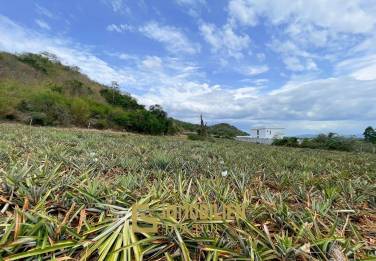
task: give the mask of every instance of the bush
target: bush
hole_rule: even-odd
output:
[[[89,126],[96,129],[106,129],[110,127],[108,121],[105,119],[90,119],[89,122]]]
[[[189,140],[198,140],[202,141],[207,139],[206,138],[200,135],[196,134],[188,134],[187,137]]]
[[[47,86],[54,92],[61,93],[59,94],[63,94],[64,92],[63,86],[62,86],[59,84],[53,83],[49,83]]]
[[[211,137],[207,137],[197,134],[188,134],[187,137],[189,140],[200,141],[207,141],[214,142],[215,140],[215,139]]]
[[[100,92],[101,94],[106,100],[109,103],[116,106],[119,106],[127,110],[145,109],[144,108],[144,106],[138,104],[136,100],[132,97],[130,95],[122,94],[118,90],[114,90],[109,88],[103,88]]]
[[[321,134],[316,137],[312,139],[305,138],[299,145],[298,139],[294,137],[286,137],[282,139],[274,140],[273,145],[281,146],[296,147],[316,149],[334,150],[345,151],[356,151],[355,145],[356,141],[354,139],[341,137],[333,133],[327,134],[329,135]]]
[[[19,55],[18,58],[21,62],[28,64],[34,68],[35,69],[45,74],[47,74],[49,69],[53,64],[53,62],[48,59],[48,58],[38,54],[26,53]]]
[[[84,85],[81,81],[77,80],[69,80],[64,82],[63,87],[64,92],[71,96],[87,96],[93,94],[93,91],[88,87]]]
[[[86,100],[86,101],[89,106],[92,119],[93,118],[107,118],[113,109],[112,107],[106,104],[101,103],[91,100]]]
[[[5,116],[6,121],[7,120],[8,120],[12,121],[17,119],[15,118],[17,118],[15,114],[11,113],[7,113]]]
[[[72,119],[69,100],[62,95],[57,93],[54,93],[50,91],[45,91],[32,96],[31,101],[31,107],[34,112],[44,113],[46,116],[46,120],[45,125],[68,125],[71,123]]]
[[[130,118],[129,113],[122,111],[124,110],[116,109],[118,110],[113,110],[110,117],[113,122],[117,125],[122,127],[126,129],[131,129]]]
[[[71,101],[71,111],[72,117],[75,123],[79,125],[86,125],[90,116],[90,107],[84,100],[77,98]]]
[[[295,137],[285,137],[281,139],[277,139],[273,141],[272,145],[280,146],[297,147],[299,146],[298,139]]]
[[[48,124],[48,119],[46,114],[45,113],[37,112],[32,112],[30,116],[31,122],[33,125],[37,125],[44,126]]]

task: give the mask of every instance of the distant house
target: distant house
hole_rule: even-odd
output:
[[[284,137],[284,131],[283,133],[284,128],[266,127],[258,127],[260,128],[255,128],[251,129],[251,133],[250,136],[237,136],[236,139],[240,141],[245,141],[249,142],[266,144],[270,144],[272,143],[274,139],[279,139]]]
[[[269,139],[276,139],[283,138],[284,135],[283,130],[285,129],[281,128],[272,128],[263,127],[259,128],[255,128],[251,129],[251,133],[250,137],[252,138]]]

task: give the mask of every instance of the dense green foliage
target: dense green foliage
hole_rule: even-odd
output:
[[[298,138],[294,137],[284,137],[281,139],[275,139],[272,144],[273,145],[280,146],[295,147],[299,147]]]
[[[126,110],[139,109],[144,109],[144,106],[141,105],[137,103],[137,102],[134,98],[129,95],[125,95],[121,94],[119,90],[114,90],[107,88],[100,90],[101,95],[105,98],[107,102],[115,106],[118,106]]]
[[[376,130],[375,130],[370,126],[366,128],[363,134],[364,136],[365,141],[376,144]]]
[[[280,146],[297,147],[304,148],[319,149],[332,150],[362,152],[371,152],[375,153],[376,147],[371,144],[368,144],[358,139],[354,138],[350,138],[339,136],[334,133],[329,133],[328,135],[324,134],[321,134],[314,138],[309,138],[299,139],[295,137],[285,137],[281,139],[277,139],[273,141],[273,145]]]
[[[24,125],[1,124],[0,132],[0,259],[9,260],[206,260],[358,260],[375,258],[376,188],[376,155],[268,146],[222,139],[213,142],[184,140],[179,136],[145,136],[136,134],[106,131],[28,127]],[[200,223],[194,220],[178,221],[158,218],[160,229],[155,233],[139,233],[132,229],[131,208],[137,202],[141,202],[157,213],[166,204],[217,204],[221,208],[224,204],[241,203],[246,207],[246,217],[233,220],[214,220],[210,218]],[[221,174],[225,169],[229,175]],[[140,222],[141,216],[135,218]]]
[[[40,55],[28,53],[15,56],[10,54],[2,53],[0,76],[0,118],[18,121],[36,125],[49,126],[71,126],[88,127],[102,129],[107,128],[120,129],[151,134],[174,134],[179,130],[172,120],[167,115],[160,106],[154,106],[147,110],[128,94],[122,93],[117,89],[101,85],[92,81],[80,73],[78,68],[62,65],[54,55],[46,53]]]

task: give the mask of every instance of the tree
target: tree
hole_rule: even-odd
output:
[[[45,52],[41,52],[40,55],[46,58],[52,62],[57,63],[59,63],[60,62],[57,56],[57,55],[54,54],[46,51]]]
[[[162,128],[164,134],[170,133],[171,134],[175,132],[176,132],[176,130],[172,123],[171,118],[170,120],[167,116],[167,114],[160,105],[156,104],[149,107],[149,110],[152,115],[154,115],[159,122],[159,124]]]
[[[202,113],[200,116],[200,127],[198,131],[198,134],[203,137],[207,137],[208,134],[207,129],[207,125],[208,124],[204,123]]]
[[[119,85],[117,81],[112,81],[111,84],[112,93],[113,97],[113,105],[115,102],[115,94],[119,92]]]
[[[71,101],[71,112],[73,119],[77,125],[86,126],[90,116],[90,107],[84,100],[77,98]]]
[[[152,105],[149,107],[149,111],[153,114],[157,116],[158,118],[165,119],[167,116],[167,114],[160,105],[156,104],[157,105]]]
[[[366,128],[363,134],[364,136],[365,141],[373,143],[376,143],[376,131],[370,126]]]

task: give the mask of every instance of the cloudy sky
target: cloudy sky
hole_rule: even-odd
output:
[[[196,123],[201,112],[209,123],[229,122],[245,130],[255,126],[278,126],[287,128],[287,134],[300,134],[334,131],[344,134],[359,134],[369,125],[376,126],[376,4],[374,0],[297,0],[293,1],[287,0],[159,0],[95,0],[41,0],[37,1],[14,0],[2,2],[0,8],[0,50],[11,52],[51,52],[57,55],[63,63],[80,67],[82,72],[99,82],[107,84],[114,80],[119,82],[123,90],[131,93],[144,105],[161,104],[171,116]]]

